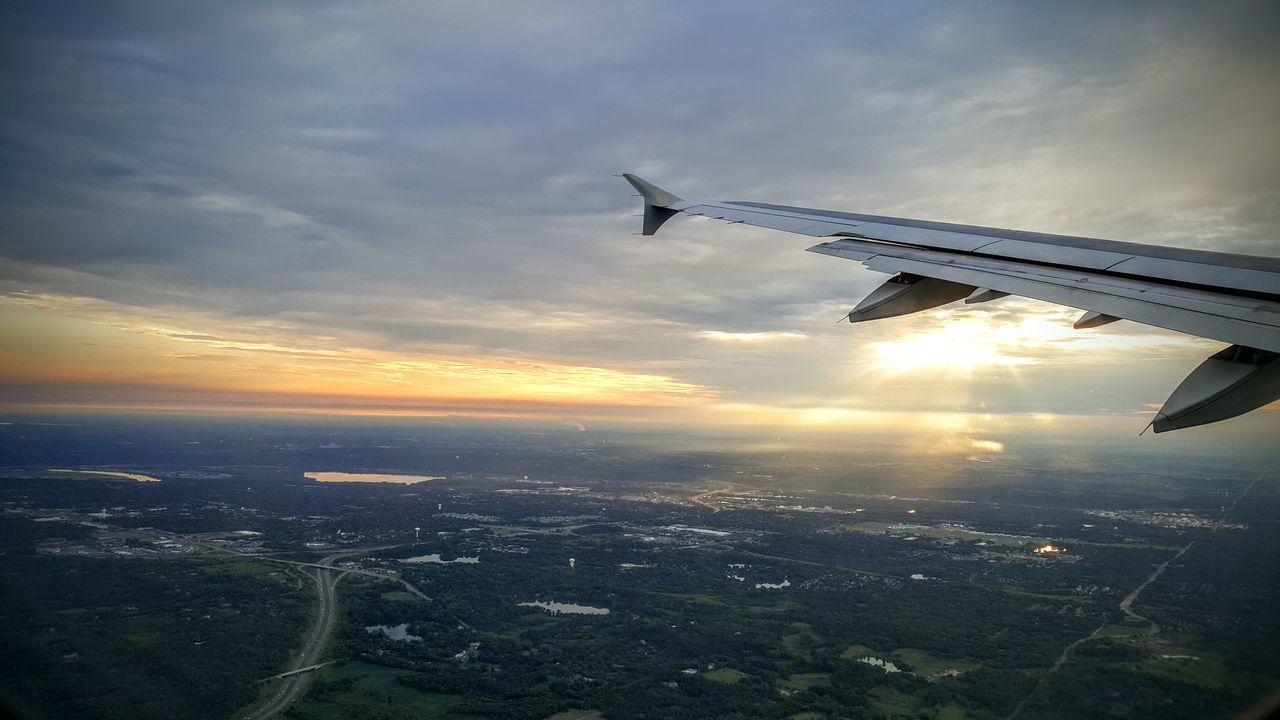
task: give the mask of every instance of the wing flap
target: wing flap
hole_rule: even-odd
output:
[[[1133,257],[1109,268],[1110,272],[1140,277],[1157,277],[1177,282],[1216,287],[1239,287],[1247,290],[1274,295],[1280,294],[1280,274],[1237,267],[1227,267],[1162,258],[1146,257]]]
[[[1076,267],[1100,271],[1104,271],[1126,261],[1132,260],[1134,256],[1095,249],[1063,247],[1016,240],[995,240],[975,250],[977,254],[1055,265]]]
[[[971,235],[957,232],[933,230],[906,226],[898,226],[881,223],[866,223],[858,226],[855,232],[841,233],[851,236],[905,244],[966,252],[973,252],[996,241],[989,237]]]
[[[857,240],[838,240],[808,248],[812,252],[861,261],[870,270],[887,273],[909,273],[1014,294],[1131,320],[1220,341],[1280,352],[1280,304],[1254,298],[1228,297],[1181,287],[1157,285],[1081,271],[940,251],[911,248]]]

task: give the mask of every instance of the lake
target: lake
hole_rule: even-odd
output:
[[[898,673],[903,671],[892,662],[883,660],[875,657],[863,657],[856,660],[859,662],[881,668],[890,673]]]
[[[754,587],[757,589],[780,589],[792,586],[788,579],[784,579],[781,583],[772,583],[766,582],[756,583]]]
[[[424,555],[401,559],[400,562],[411,564],[421,564],[425,563],[438,564],[449,564],[453,563],[470,564],[477,564],[480,562],[478,557],[458,557],[451,560],[443,560],[440,554],[435,553]]]
[[[386,483],[409,484],[446,479],[442,476],[433,476],[398,474],[361,473],[331,472],[307,472],[303,475],[318,482],[339,483]]]
[[[609,614],[610,610],[607,608],[601,608],[569,603],[535,601],[533,602],[522,602],[517,604],[522,607],[538,607],[552,615],[563,614],[604,615]]]
[[[57,469],[50,469],[46,472],[58,474],[83,475],[110,478],[130,479],[139,482],[161,482],[158,478],[136,473],[113,471],[85,470]]]
[[[422,637],[414,635],[407,633],[407,623],[394,626],[380,625],[365,626],[366,631],[373,633],[380,632],[393,640],[402,641],[422,641]]]

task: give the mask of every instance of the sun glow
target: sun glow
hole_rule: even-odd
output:
[[[877,368],[895,374],[923,370],[948,370],[961,374],[969,374],[978,367],[1031,365],[1036,362],[1035,358],[1019,353],[1023,349],[1041,346],[1061,339],[1062,335],[1052,324],[1038,318],[1026,318],[1017,322],[995,324],[980,318],[949,319],[944,325],[899,340],[872,343],[871,347],[876,354]]]
[[[41,387],[79,388],[82,395],[110,395],[109,404],[148,405],[190,398],[239,406],[255,398],[270,404],[300,402],[330,406],[360,405],[392,411],[418,409],[516,413],[522,408],[591,407],[681,407],[713,402],[715,390],[640,368],[611,368],[477,353],[447,355],[365,347],[193,314],[149,317],[146,310],[47,295],[0,299],[0,323],[5,327],[7,347],[0,351],[0,381],[31,388],[25,402],[51,403]]]
[[[892,375],[921,371],[948,371],[965,377],[984,367],[1012,367],[1034,365],[1067,353],[1123,351],[1141,347],[1183,345],[1200,341],[1191,338],[1149,334],[1105,334],[1092,330],[1077,330],[1072,327],[1073,311],[1056,309],[1052,311],[1026,314],[1012,320],[995,320],[984,314],[967,314],[953,310],[938,312],[933,327],[898,340],[871,343],[877,369]]]
[[[768,331],[764,332],[728,332],[713,330],[705,330],[695,333],[695,337],[702,339],[725,343],[754,344],[768,344],[791,340],[800,340],[808,338],[805,334],[793,332]]]

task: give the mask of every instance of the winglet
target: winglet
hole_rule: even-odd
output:
[[[644,197],[646,203],[662,208],[666,208],[683,200],[667,191],[660,188],[633,174],[623,172],[622,176]]]
[[[679,211],[670,207],[683,201],[679,197],[656,186],[633,174],[623,172],[622,177],[628,181],[640,194],[644,199],[644,216],[643,235],[650,236],[655,234],[659,227]]]

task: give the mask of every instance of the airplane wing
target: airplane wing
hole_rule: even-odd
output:
[[[690,203],[632,174],[622,175],[644,198],[644,235],[653,235],[668,219],[682,213],[823,238],[808,251],[861,262],[866,268],[893,276],[850,311],[848,320],[855,322],[898,316],[961,300],[975,304],[1014,294],[1085,310],[1075,328],[1091,328],[1126,319],[1227,343],[1231,346],[1207,359],[1180,384],[1151,422],[1155,433],[1211,423],[1240,415],[1280,398],[1280,259],[1176,248],[1096,239],[737,201]]]

